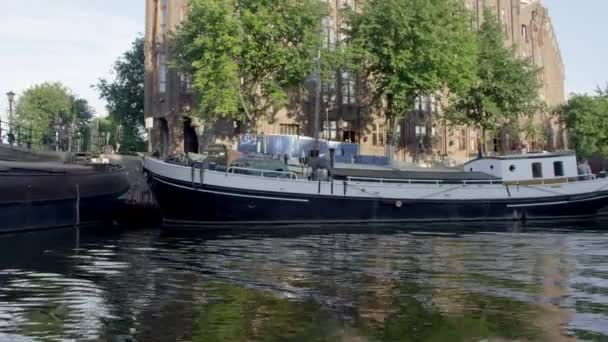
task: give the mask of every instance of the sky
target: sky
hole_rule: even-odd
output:
[[[76,94],[89,101],[99,115],[106,115],[105,102],[99,99],[96,90],[90,87],[101,77],[111,77],[111,67],[116,58],[129,49],[133,40],[145,31],[145,0],[2,0],[2,11],[0,11],[0,112],[5,116],[8,111],[8,101],[5,95],[10,89],[19,94],[36,83],[60,81]]]
[[[606,17],[608,13],[608,0],[543,0],[544,5],[548,8],[556,31],[566,69],[566,94],[577,93],[593,93],[598,85],[605,88],[608,81],[608,23]]]
[[[105,104],[91,86],[101,77],[110,77],[112,62],[129,48],[132,41],[145,30],[145,0],[4,0],[0,17],[0,114],[5,115],[8,109],[5,93],[11,90],[19,94],[32,85],[44,82],[60,81],[89,102],[95,109],[98,115],[106,115]],[[597,85],[608,83],[608,45],[605,40],[608,32],[605,16],[608,11],[608,0],[543,0],[551,14],[566,67],[566,93],[593,92]]]

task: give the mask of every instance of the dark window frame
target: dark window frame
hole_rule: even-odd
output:
[[[537,179],[539,178],[543,178],[542,163],[540,162],[535,162],[533,163],[532,164],[532,174],[533,178]]]
[[[563,161],[555,161],[554,163],[553,161],[554,175],[557,177],[564,177],[565,175],[564,170]]]

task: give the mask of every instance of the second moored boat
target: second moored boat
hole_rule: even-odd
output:
[[[181,165],[168,163],[152,158],[145,158],[144,169],[160,207],[166,224],[199,227],[239,227],[250,225],[371,222],[376,223],[442,221],[537,220],[592,217],[608,203],[608,179],[578,174],[575,154],[568,153],[536,153],[529,154],[482,158],[467,162],[461,172],[412,172],[409,179],[353,176],[346,173],[339,179],[320,181],[301,179],[294,172],[228,166],[225,170],[212,170],[205,168],[205,164]]]

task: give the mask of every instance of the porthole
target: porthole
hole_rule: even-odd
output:
[[[509,172],[514,172],[516,170],[516,166],[514,165],[510,165],[509,170],[511,171]]]
[[[494,165],[491,165],[490,168],[492,171],[494,169]]]

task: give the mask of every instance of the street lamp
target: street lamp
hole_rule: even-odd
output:
[[[8,99],[9,103],[9,123],[12,123],[13,107],[14,100],[16,95],[13,91],[9,91],[6,95]]]
[[[12,91],[9,91],[6,95],[8,99],[9,103],[9,135],[8,133],[9,144],[13,144],[14,139],[13,132],[13,105],[15,97],[16,94]]]

